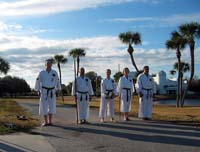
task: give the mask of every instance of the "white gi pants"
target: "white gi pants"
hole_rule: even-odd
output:
[[[139,110],[138,117],[141,118],[150,118],[152,117],[153,103],[153,95],[151,90],[150,93],[148,91],[144,90],[142,90],[143,97],[140,97],[139,100]]]
[[[48,95],[47,94],[47,90],[42,88],[41,93],[41,95],[39,105],[39,115],[45,115],[52,114],[56,114],[56,96],[55,91],[56,93],[55,89],[49,90]]]
[[[85,120],[89,118],[89,97],[88,93],[84,94],[80,93],[77,93],[77,100],[78,112],[79,120]]]
[[[108,111],[107,115],[111,117],[112,119],[114,116],[114,99],[106,99],[106,96],[104,95],[102,95],[100,105],[99,117],[101,118],[105,118],[106,116],[106,112],[107,108],[108,110],[107,113]]]

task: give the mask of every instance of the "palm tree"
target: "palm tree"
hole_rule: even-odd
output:
[[[59,72],[60,79],[61,89],[62,90],[62,83],[61,70],[61,65],[59,64],[63,64],[67,63],[68,60],[66,60],[68,59],[63,56],[65,55],[55,55],[53,59],[54,62],[52,63],[57,63],[57,65]],[[64,99],[62,91],[61,91],[62,99],[63,103],[64,101]]]
[[[189,70],[190,72],[190,67],[188,63],[184,62],[181,62],[180,65],[180,72],[181,70],[180,77],[180,98],[182,95],[182,89],[183,91],[182,87],[183,77],[184,73],[188,72]],[[171,74],[174,75],[177,73],[175,72],[179,70],[179,66],[178,62],[176,62],[173,67],[173,70],[170,71]]]
[[[188,84],[185,90],[181,101],[181,105],[185,104],[184,103],[185,96],[189,85],[191,82],[194,76],[194,56],[195,42],[195,38],[200,38],[200,24],[196,22],[190,22],[192,23],[181,24],[183,25],[179,26],[179,30],[185,39],[187,39],[187,43],[189,44],[190,50],[190,59],[191,57],[190,66],[191,70],[190,77],[188,83]]]
[[[10,69],[10,65],[7,61],[0,57],[0,73],[7,74],[7,73],[9,70]]]
[[[80,61],[80,57],[87,55],[86,54],[85,50],[82,48],[76,48],[72,49],[69,53],[69,56],[72,56],[74,59],[74,61],[76,57],[77,60],[77,76],[78,76]]]
[[[128,44],[128,48],[127,50],[131,58],[132,63],[135,68],[138,73],[139,71],[139,69],[138,69],[134,59],[133,56],[134,48],[133,50],[132,44],[139,45],[137,44],[141,44],[141,38],[140,33],[136,32],[135,32],[127,31],[129,32],[122,33],[119,35],[119,39],[123,42],[122,43]]]
[[[181,94],[180,90],[181,78],[180,80],[181,76],[181,66],[180,68],[181,60],[181,52],[180,50],[185,48],[186,43],[186,39],[184,39],[181,35],[181,34],[176,31],[175,31],[171,33],[171,39],[169,40],[167,40],[166,45],[167,48],[170,49],[176,49],[176,54],[178,61],[178,82],[177,97],[176,99],[177,103],[177,107],[181,106],[180,105],[180,98],[181,98],[180,94]]]

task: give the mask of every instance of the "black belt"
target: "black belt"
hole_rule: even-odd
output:
[[[121,88],[123,89],[127,90],[126,91],[127,103],[128,101],[128,93],[129,91],[131,97],[131,88]]]
[[[42,88],[47,90],[47,94],[46,101],[48,96],[50,90],[53,90],[55,87],[51,87],[51,88],[43,86],[42,87]],[[51,99],[53,96],[53,92],[51,91]]]
[[[81,94],[80,102],[81,100],[82,102],[82,94],[86,94],[85,100],[89,99],[88,98],[87,96],[88,92],[86,92],[76,91]]]
[[[109,96],[109,93],[112,92],[113,93],[113,89],[106,89],[107,94],[106,92],[105,95]],[[113,94],[112,94],[110,98],[112,99],[113,98]]]
[[[152,97],[150,93],[150,91],[153,89],[151,88],[146,89],[148,88],[142,88],[142,90],[146,90],[147,92],[147,99],[150,97]]]

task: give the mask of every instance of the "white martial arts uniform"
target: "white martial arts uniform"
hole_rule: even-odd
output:
[[[130,112],[131,108],[132,94],[134,90],[133,84],[133,80],[129,77],[127,78],[124,76],[119,79],[118,88],[118,92],[120,96],[121,94],[121,100],[120,111],[123,112]]]
[[[89,96],[93,95],[94,93],[93,94],[93,89],[91,84],[91,80],[89,78],[85,77],[77,77],[76,80],[76,88],[75,86],[75,82],[73,82],[72,89],[72,95],[76,95],[77,97],[78,112],[79,116],[79,120],[86,120],[89,116]]]
[[[61,90],[61,86],[59,80],[57,72],[54,70],[52,68],[50,72],[48,72],[45,70],[41,71],[38,76],[36,80],[35,86],[35,90],[40,92],[41,93],[39,107],[39,114],[42,115],[55,114],[56,112],[56,92],[57,90]]]
[[[105,78],[107,79],[102,80],[101,87],[101,99],[100,106],[99,117],[101,118],[105,118],[106,116],[106,109],[108,109],[108,115],[112,118],[114,118],[114,96],[118,95],[117,94],[116,88],[116,84],[113,79],[109,78],[111,79]]]
[[[137,79],[137,91],[138,93],[142,93],[143,95],[143,96],[139,98],[139,110],[138,117],[141,118],[150,118],[152,117],[153,103],[153,94],[157,93],[156,92],[156,87],[154,82],[152,76],[144,74],[145,73],[143,73],[139,75]]]

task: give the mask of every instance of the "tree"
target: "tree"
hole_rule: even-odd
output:
[[[86,55],[86,53],[84,49],[82,48],[76,48],[72,49],[69,53],[69,56],[71,56],[75,59],[74,60],[76,59],[77,63],[77,76],[78,76],[80,61],[80,57],[82,57]]]
[[[180,94],[181,92],[180,97],[182,94],[182,89],[183,91],[182,86],[182,85],[184,73],[188,72],[190,69],[190,68],[189,64],[185,62],[181,62],[180,65]],[[173,66],[173,70],[170,71],[171,74],[174,75],[176,74],[176,71],[179,71],[179,66],[177,61]]]
[[[181,93],[180,89],[181,81],[180,77],[181,79],[181,66],[180,68],[181,60],[181,52],[180,50],[185,48],[186,42],[187,42],[186,39],[184,39],[180,33],[176,31],[175,31],[171,33],[171,37],[168,41],[167,39],[166,46],[169,49],[174,49],[176,50],[176,54],[178,62],[178,82],[177,97],[176,99],[177,103],[177,107],[181,106],[180,105]]]
[[[118,83],[121,76],[122,78],[123,74],[123,73],[119,71],[120,72],[116,72],[113,77],[114,77],[115,82],[117,82]]]
[[[140,33],[136,32],[135,32],[127,31],[129,32],[122,33],[119,35],[119,39],[123,42],[122,43],[128,44],[128,48],[127,50],[131,58],[132,63],[137,72],[139,71],[139,70],[135,62],[133,55],[134,50],[132,46],[132,44],[139,45],[137,44],[141,44],[141,38]]]
[[[194,54],[195,44],[195,40],[196,38],[200,38],[200,24],[196,22],[193,22],[189,23],[183,24],[179,26],[179,30],[183,36],[187,41],[188,46],[189,44],[190,50],[190,66],[191,70],[189,71],[191,71],[190,76],[188,83],[188,84],[185,90],[182,98],[181,103],[182,107],[184,105],[184,101],[185,97],[188,87],[189,86],[191,81],[192,81],[194,74]]]
[[[7,74],[7,73],[9,70],[10,69],[10,65],[7,61],[0,57],[0,73]]]
[[[63,64],[67,63],[68,60],[66,60],[68,59],[63,56],[65,55],[55,55],[53,59],[55,61],[52,63],[57,63],[57,65],[59,72],[60,79],[61,89],[62,90],[62,83],[61,70],[61,65],[59,64]],[[62,99],[63,103],[64,101],[63,92],[61,91]]]
[[[100,96],[100,90],[102,77],[97,75],[98,74],[93,71],[88,71],[90,72],[85,73],[85,76],[89,78],[91,81],[92,86],[96,96]]]

